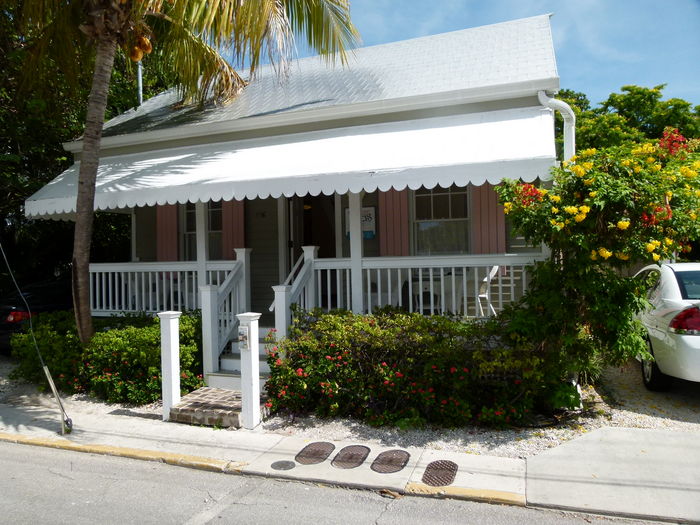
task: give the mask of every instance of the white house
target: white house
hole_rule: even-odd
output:
[[[205,314],[215,308],[210,329],[218,331],[207,344],[209,373],[217,371],[217,358],[235,327],[234,314],[249,310],[264,312],[263,325],[273,324],[284,335],[289,321],[289,305],[343,307],[362,312],[387,303],[427,313],[450,311],[470,316],[489,315],[521,294],[526,284],[525,266],[543,254],[512,237],[492,187],[504,178],[533,181],[546,179],[555,159],[553,109],[563,110],[567,122],[566,153],[573,154],[573,124],[569,107],[550,98],[560,88],[548,15],[355,50],[346,67],[327,65],[316,57],[293,61],[287,78],[279,79],[271,68],[262,68],[233,104],[206,108],[176,107],[176,93],[166,92],[105,124],[94,209],[132,214],[132,261],[124,264],[92,264],[92,306],[94,315],[140,310],[149,311],[202,307]],[[77,163],[26,201],[26,215],[37,218],[70,218],[74,212],[81,140],[65,144]],[[200,296],[199,285],[212,285]]]

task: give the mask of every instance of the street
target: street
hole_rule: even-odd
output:
[[[532,523],[540,525],[595,523],[599,524],[636,523],[628,520],[462,501],[411,497],[388,499],[374,492],[334,488],[317,485],[243,476],[234,476],[170,466],[163,464],[0,442],[0,503],[2,510],[0,523],[69,523],[73,524],[176,523],[197,524],[212,523],[309,523],[320,524],[351,523],[485,523],[498,525]]]

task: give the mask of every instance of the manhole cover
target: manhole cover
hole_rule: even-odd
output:
[[[410,455],[408,452],[401,450],[389,450],[379,454],[370,467],[374,472],[385,474],[391,474],[401,471],[406,465],[410,459]]]
[[[334,444],[327,442],[315,442],[307,445],[296,455],[295,460],[302,465],[310,465],[322,463],[324,461],[328,458],[335,448]]]
[[[448,460],[440,460],[429,463],[423,475],[422,480],[426,485],[437,487],[450,485],[454,482],[458,468],[457,464]]]
[[[336,455],[331,464],[333,466],[340,469],[351,469],[360,466],[365,460],[369,454],[370,450],[368,447],[361,445],[351,445],[345,447]]]
[[[273,470],[284,471],[290,470],[296,467],[295,462],[286,460],[282,460],[271,463],[271,467]]]

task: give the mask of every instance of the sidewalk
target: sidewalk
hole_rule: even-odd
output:
[[[72,434],[61,437],[58,411],[45,401],[27,406],[0,405],[0,440],[165,462],[171,464],[235,474],[246,474],[320,482],[333,485],[392,491],[398,493],[461,498],[518,505],[539,506],[640,518],[700,522],[700,434],[693,432],[615,428],[602,428],[527,460],[422,449],[394,449],[354,442],[317,442],[254,430],[217,430],[168,422],[118,411],[105,415],[70,411],[74,426]]]

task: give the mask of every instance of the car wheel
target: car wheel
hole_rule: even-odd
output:
[[[642,378],[645,386],[648,390],[655,391],[662,391],[667,390],[670,386],[670,377],[659,370],[657,363],[653,360],[648,360],[642,359],[641,366]],[[647,346],[649,353],[653,356],[653,350],[650,341],[647,341]]]

